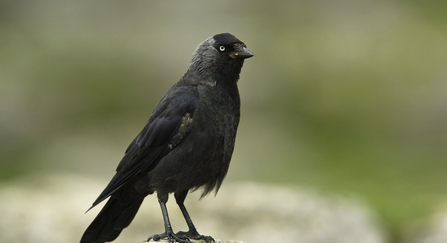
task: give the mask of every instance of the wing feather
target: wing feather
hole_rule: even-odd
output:
[[[139,134],[128,147],[124,156],[116,169],[117,172],[107,186],[95,201],[89,210],[105,199],[128,182],[144,174],[156,165],[165,152],[170,147],[171,141],[174,137],[175,144],[179,143],[179,137],[184,138],[186,135],[184,129],[179,130],[185,117],[192,118],[197,107],[199,99],[197,90],[193,87],[179,87],[173,86],[166,94],[158,104],[148,122]],[[175,135],[181,132],[181,136]]]

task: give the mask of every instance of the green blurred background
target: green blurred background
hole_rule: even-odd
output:
[[[195,47],[208,36],[228,31],[245,42],[256,56],[246,61],[239,84],[242,102],[242,117],[228,180],[248,180],[281,184],[293,184],[325,193],[357,198],[363,201],[379,214],[383,224],[390,232],[393,242],[402,242],[414,227],[421,224],[447,201],[447,26],[447,1],[375,1],[371,0],[313,1],[292,0],[280,1],[78,1],[0,1],[0,181],[4,182],[42,172],[56,173],[61,172],[80,173],[108,181],[127,146],[142,128],[156,103],[168,88],[176,82],[186,70]]]

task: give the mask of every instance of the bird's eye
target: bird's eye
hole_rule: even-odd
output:
[[[220,46],[219,49],[221,51],[225,51],[225,46]]]

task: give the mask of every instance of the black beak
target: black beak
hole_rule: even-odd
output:
[[[238,46],[235,46],[235,51],[229,55],[231,56],[229,57],[236,59],[244,59],[249,58],[255,55],[249,50],[249,49],[244,46],[240,45],[236,45]]]

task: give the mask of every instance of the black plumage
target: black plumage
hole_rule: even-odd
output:
[[[212,237],[200,235],[195,228],[183,203],[189,191],[204,188],[202,197],[214,190],[218,191],[227,172],[234,147],[236,133],[240,116],[240,101],[237,83],[244,59],[254,56],[252,52],[246,48],[245,44],[231,34],[223,33],[209,38],[200,44],[194,52],[190,67],[180,80],[162,97],[144,128],[128,147],[116,170],[116,174],[91,207],[110,197],[106,204],[82,236],[81,243],[106,242],[115,240],[122,230],[130,224],[146,196],[156,192],[163,216],[166,232],[149,237],[155,240],[167,237],[170,241],[189,242],[188,239],[203,239],[209,242],[213,241]],[[175,198],[190,229],[186,232],[173,233],[165,204],[170,193],[174,193]]]

